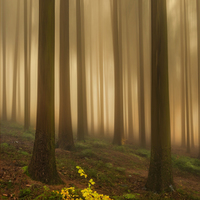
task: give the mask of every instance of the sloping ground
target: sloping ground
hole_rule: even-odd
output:
[[[46,186],[42,183],[32,180],[24,173],[30,161],[34,139],[34,130],[27,132],[23,132],[23,128],[20,125],[3,122],[0,126],[0,199],[34,199],[40,195],[40,199],[55,199],[50,192],[53,190],[60,190],[65,187],[69,187],[74,186],[81,189],[87,188],[88,180],[92,178],[96,184],[93,189],[99,193],[108,195],[113,199],[200,199],[200,160],[185,157],[183,152],[178,149],[174,149],[177,154],[172,156],[174,179],[177,191],[169,193],[157,194],[146,191],[145,184],[147,180],[150,154],[148,150],[140,149],[130,145],[120,146],[112,146],[109,142],[96,139],[89,138],[84,142],[79,142],[75,141],[76,146],[76,150],[71,152],[59,149],[56,149],[57,167],[59,173],[65,184],[56,186]],[[87,179],[80,177],[75,166],[81,166],[89,177]]]

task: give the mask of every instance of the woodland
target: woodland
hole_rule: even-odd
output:
[[[84,200],[165,199],[200,199],[200,44],[200,0],[0,0],[0,188],[0,199],[75,199]]]

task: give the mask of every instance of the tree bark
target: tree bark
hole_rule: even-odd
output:
[[[152,53],[151,79],[152,83],[151,94],[151,154],[149,171],[148,178],[146,185],[147,189],[158,192],[165,191],[170,191],[173,184],[172,172],[171,159],[171,149],[170,126],[169,101],[168,64],[168,49],[167,26],[166,0],[151,0],[151,22],[152,30],[151,28],[152,46]]]
[[[58,140],[59,148],[60,148],[68,150],[72,150],[74,148],[74,144],[72,126],[71,113],[70,92],[70,74],[69,43],[69,0],[60,0],[60,100],[59,121],[59,127]]]
[[[56,184],[61,183],[61,179],[58,175],[56,168],[55,151],[55,131],[54,108],[54,50],[55,44],[54,40],[55,36],[55,0],[43,0],[39,2],[39,41],[38,64],[38,89],[37,110],[37,114],[36,129],[34,146],[32,158],[30,163],[28,167],[28,171],[32,179],[43,182],[47,184]]]

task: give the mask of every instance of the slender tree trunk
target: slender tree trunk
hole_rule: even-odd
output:
[[[12,107],[12,115],[11,120],[14,122],[16,122],[16,102],[17,86],[17,81],[18,65],[18,60],[19,56],[18,53],[19,55],[18,51],[19,52],[18,48],[19,40],[19,3],[17,3],[17,12],[16,23],[16,27],[15,44],[15,51],[13,67],[13,90]]]
[[[151,22],[152,30],[151,28],[152,46],[152,53],[151,79],[152,83],[151,96],[151,154],[149,171],[148,178],[146,185],[147,189],[158,192],[165,191],[170,191],[173,184],[172,172],[171,159],[171,149],[170,126],[169,99],[168,66],[168,49],[167,26],[166,0],[151,0]]]
[[[2,80],[3,78],[2,84],[3,82],[3,87],[2,90],[3,88],[2,96],[3,94],[2,101],[2,120],[7,120],[7,104],[6,87],[6,15],[5,10],[6,12],[5,7],[5,0],[3,0],[2,3],[2,43],[3,59],[3,71],[2,75],[3,73]]]
[[[188,85],[188,67],[189,69],[188,62],[188,45],[189,47],[188,42],[189,42],[188,39],[189,39],[188,36],[189,32],[188,34],[188,26],[187,15],[188,17],[187,13],[186,0],[184,0],[184,19],[185,27],[184,25],[185,31],[185,47],[184,51],[185,65],[185,75],[186,79],[185,77],[186,87],[186,122],[187,128],[186,132],[187,140],[187,152],[190,153],[190,141],[189,124],[189,102]]]
[[[24,100],[25,104],[24,113],[24,129],[25,131],[29,129],[30,123],[30,86],[30,67],[29,63],[30,55],[29,56],[30,51],[30,49],[28,53],[28,42],[27,35],[28,37],[27,24],[27,0],[24,0],[24,72],[25,70],[24,77],[24,87],[25,85],[24,92]],[[32,16],[31,12],[30,13]],[[30,38],[29,39],[30,41]]]
[[[103,69],[104,71],[103,61],[104,57],[103,56],[104,52],[103,39],[103,26],[101,18],[103,14],[102,11],[102,1],[99,1],[99,24],[100,28],[99,33],[99,71],[100,89],[100,129],[99,131],[101,136],[105,135],[104,134],[104,102],[104,92],[103,90],[104,86],[103,79]]]
[[[91,3],[90,14],[91,14],[90,18],[91,22],[90,29],[90,93],[91,109],[91,133],[93,136],[94,132],[94,109],[93,94],[93,72],[92,57],[93,59],[92,45],[93,41],[92,40],[92,5]]]
[[[181,58],[180,60],[182,69],[181,70],[181,84],[182,82],[181,89],[181,98],[182,96],[181,105],[181,133],[182,131],[181,138],[181,146],[185,148],[186,147],[185,132],[185,100],[185,63],[183,57],[184,59],[184,34],[184,19],[183,15],[185,15],[185,13],[183,11],[183,3],[184,2],[180,1],[180,14],[181,36],[180,34],[181,38]]]
[[[143,49],[143,16],[142,18],[143,13],[143,9],[142,0],[140,0],[138,1],[139,11],[139,35],[138,33],[139,41],[139,78],[139,87],[140,87],[138,91],[139,91],[139,126],[140,144],[143,149],[146,145],[145,127],[145,116],[144,99],[144,66]]]
[[[73,134],[72,129],[71,111],[70,96],[70,74],[69,43],[69,0],[60,0],[60,100],[59,121],[59,131],[58,136],[59,142],[58,140],[59,146],[60,148],[70,150],[74,148]]]
[[[114,124],[114,133],[113,144],[120,145],[124,144],[123,143],[123,130],[124,132],[123,125],[123,91],[122,72],[122,58],[120,49],[121,45],[119,40],[121,39],[121,20],[119,16],[119,25],[118,22],[118,10],[119,2],[118,0],[114,0],[113,3],[113,20],[112,24],[113,40],[114,63],[115,91],[115,100],[114,98],[115,104]]]
[[[197,6],[196,4],[197,8],[197,32],[198,46],[197,44],[198,52],[198,122],[199,120],[198,127],[198,133],[199,131],[198,137],[199,141],[198,139],[199,143],[198,141],[199,151],[198,157],[200,160],[200,1],[198,0],[196,2]]]
[[[76,15],[77,29],[77,77],[78,85],[77,83],[78,88],[78,92],[77,96],[78,100],[78,120],[77,135],[77,139],[80,140],[84,140],[84,139],[86,132],[87,117],[86,112],[86,93],[85,74],[85,54],[84,39],[84,26],[81,22],[81,17],[83,17],[84,14],[81,15],[81,2],[82,1],[78,0],[76,2],[76,11],[77,17]],[[83,22],[84,22],[84,18],[82,21]]]
[[[132,69],[131,71],[132,66],[130,64],[130,55],[129,46],[129,42],[128,38],[129,40],[128,27],[128,22],[126,19],[126,36],[127,50],[127,54],[126,52],[127,58],[127,67],[128,79],[127,77],[128,81],[128,95],[127,93],[128,99],[128,137],[130,142],[134,142],[133,125],[133,120],[132,103],[132,80],[131,82],[132,78]]]
[[[54,63],[55,33],[55,0],[43,0],[39,2],[39,41],[38,64],[38,88],[37,111],[37,115],[36,128],[35,139],[32,158],[30,163],[28,167],[28,171],[32,179],[43,182],[47,184],[56,184],[61,183],[60,177],[59,177],[56,169],[55,150],[55,131],[54,108]]]

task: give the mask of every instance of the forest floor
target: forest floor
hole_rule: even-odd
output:
[[[200,160],[196,159],[196,152],[190,155],[186,154],[184,149],[177,148],[172,150],[172,154],[173,176],[176,189],[168,193],[157,194],[146,190],[145,185],[147,180],[150,157],[150,150],[140,149],[132,145],[114,146],[109,141],[92,138],[88,138],[83,142],[75,141],[76,150],[70,152],[65,150],[56,149],[57,171],[65,184],[53,186],[44,184],[33,180],[28,176],[24,172],[30,161],[34,140],[34,129],[24,133],[22,125],[5,122],[1,122],[0,127],[0,199],[57,199],[52,196],[51,190],[60,190],[65,187],[87,188],[89,179],[93,179],[95,184],[92,188],[100,194],[109,195],[110,198],[118,200],[127,199],[186,199],[200,199]],[[80,177],[75,166],[80,166],[88,176],[87,178]]]

